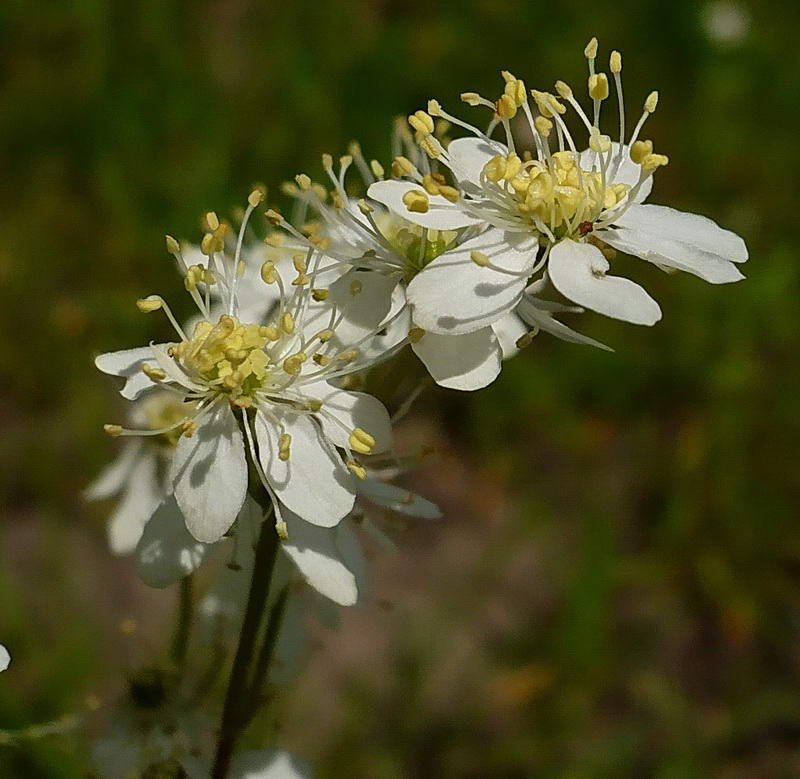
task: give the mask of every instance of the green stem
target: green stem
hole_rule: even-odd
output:
[[[248,723],[253,719],[264,701],[263,691],[271,665],[285,610],[288,593],[288,586],[284,586],[270,610],[259,655],[256,664],[245,709],[245,716]]]
[[[230,675],[219,732],[216,756],[211,779],[226,779],[236,744],[247,718],[242,705],[245,698],[249,663],[253,655],[264,610],[267,602],[270,583],[279,545],[279,538],[268,514],[262,524],[256,548],[251,583],[237,649]]]
[[[188,649],[194,610],[192,578],[190,574],[180,580],[178,622],[172,648],[172,660],[177,670],[182,671],[186,661]]]

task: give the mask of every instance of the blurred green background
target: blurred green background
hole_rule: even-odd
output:
[[[115,451],[99,427],[123,413],[110,382],[93,370],[93,354],[157,338],[162,322],[139,315],[132,300],[158,290],[189,311],[163,245],[164,232],[196,239],[204,210],[231,213],[257,181],[276,186],[302,169],[318,176],[321,152],[341,153],[357,137],[367,154],[389,162],[391,120],[434,97],[466,119],[476,114],[457,100],[463,90],[498,93],[502,67],[547,90],[558,77],[579,85],[585,77],[582,46],[597,34],[603,62],[613,47],[623,51],[626,96],[633,115],[650,88],[659,88],[662,100],[646,134],[672,161],[658,176],[652,201],[706,214],[746,237],[751,253],[744,283],[719,288],[622,258],[618,264],[660,300],[665,319],[651,330],[586,315],[580,329],[616,347],[614,355],[538,337],[490,389],[469,395],[431,391],[400,432],[406,442],[432,441],[445,451],[417,474],[414,483],[446,508],[445,520],[406,532],[399,556],[376,552],[373,596],[367,608],[345,615],[341,633],[319,632],[310,670],[295,687],[280,740],[317,764],[320,777],[800,777],[800,469],[800,396],[797,229],[800,6],[793,2],[592,2],[323,0],[277,3],[252,0],[105,2],[98,0],[6,0],[0,6],[0,427],[0,638],[16,659],[0,680],[0,728],[20,727],[82,708],[86,695],[112,696],[122,671],[161,650],[175,593],[149,591],[135,579],[130,562],[109,556],[102,526],[108,506],[84,506],[79,493]],[[51,738],[0,751],[2,777],[84,776],[83,749],[71,739]],[[118,621],[132,615],[143,625],[140,635],[123,636]]]

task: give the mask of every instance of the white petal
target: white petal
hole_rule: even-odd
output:
[[[354,344],[369,333],[376,330],[379,324],[385,320],[391,308],[393,292],[398,280],[373,271],[351,270],[329,286],[329,300],[344,317],[335,329],[337,339],[344,345]],[[353,295],[354,283],[360,291]]]
[[[162,503],[152,516],[147,524],[136,548],[136,568],[141,579],[149,586],[157,588],[164,588],[193,572],[199,566],[210,547],[198,541],[188,532],[184,518],[172,496]]]
[[[369,477],[358,484],[359,493],[372,502],[394,512],[422,519],[429,519],[433,520],[441,518],[442,513],[438,506],[430,501],[410,491],[392,484]]]
[[[341,606],[350,606],[355,604],[358,598],[358,592],[355,575],[347,566],[337,544],[338,528],[318,527],[302,519],[288,510],[283,510],[282,515],[287,524],[289,539],[282,543],[282,549],[295,564],[309,585]]]
[[[509,313],[493,324],[492,327],[501,347],[503,361],[516,355],[519,351],[516,344],[519,338],[527,332],[526,326],[516,313]]]
[[[145,363],[153,363],[154,357],[151,346],[137,348],[102,354],[95,359],[95,365],[102,372],[111,375],[123,377],[127,380],[120,393],[123,397],[129,400],[134,400],[147,390],[158,386],[141,371]]]
[[[749,258],[745,242],[733,232],[722,228],[706,217],[679,211],[663,206],[647,205],[632,207],[619,219],[619,229],[610,231],[608,242],[615,246],[619,243],[622,250],[658,264],[670,266],[693,273],[713,283],[723,283],[743,278],[736,270],[729,267],[727,262],[744,262]],[[606,231],[601,236],[606,239]]]
[[[628,146],[624,145],[621,162],[618,171],[610,182],[626,184],[631,187],[635,186],[639,179],[641,170],[640,166],[631,160]],[[595,160],[594,170],[600,170],[599,161],[595,152],[587,149],[581,153],[581,166],[588,171]],[[653,176],[651,175],[642,185],[634,199],[634,203],[641,203],[647,198],[653,188]],[[611,162],[609,166],[609,176],[613,170],[619,147],[619,143],[613,142]]]
[[[412,181],[386,180],[373,183],[368,190],[368,196],[384,205],[398,215],[415,224],[432,229],[441,230],[454,230],[464,227],[481,224],[483,220],[467,215],[458,202],[452,203],[440,195],[432,196],[428,195],[429,201],[428,212],[422,213],[409,211],[403,201],[403,196],[410,191],[423,191],[421,185]]]
[[[417,342],[412,344],[412,348],[425,365],[433,379],[441,386],[449,388],[469,391],[483,388],[492,382],[501,371],[502,350],[493,329],[490,325],[470,333],[455,335],[444,335],[428,332]]]
[[[11,660],[11,656],[7,649],[4,645],[0,644],[0,672],[5,671],[9,667]]]
[[[428,331],[443,334],[468,333],[493,324],[512,310],[519,300],[527,283],[526,273],[535,263],[538,244],[528,236],[492,228],[452,250],[446,252],[435,259],[412,280],[406,291],[407,299],[414,307],[414,324]],[[501,269],[518,272],[523,275],[512,275],[477,265],[471,258],[472,251],[478,251],[490,257],[491,261]]]
[[[262,750],[242,753],[236,757],[232,764],[231,779],[312,779],[313,773],[307,765],[287,752],[281,751]]]
[[[173,465],[175,496],[190,532],[199,542],[212,543],[220,539],[235,521],[246,496],[248,476],[243,437],[229,404],[225,403],[203,420],[192,438],[181,437],[176,448]]]
[[[205,387],[193,381],[171,356],[169,356],[168,350],[169,346],[165,345],[151,344],[151,351],[156,363],[166,374],[166,380],[177,384],[191,391],[205,391]]]
[[[489,141],[476,137],[466,137],[454,140],[450,143],[447,149],[449,160],[448,165],[459,183],[466,184],[480,185],[481,172],[488,161],[498,155],[506,155],[509,151],[504,144],[494,141]]]
[[[637,229],[629,229],[626,225],[616,229],[604,230],[600,235],[607,244],[623,252],[653,263],[664,269],[673,268],[690,273],[712,284],[721,284],[735,282],[745,278],[734,263],[717,255],[706,252],[694,246],[666,238],[651,235]]]
[[[260,410],[256,414],[255,430],[259,448],[259,457],[267,478],[278,497],[288,508],[308,522],[324,527],[334,527],[352,508],[355,497],[354,477],[349,473],[338,456],[323,439],[319,429],[309,417],[278,406],[270,406],[269,413],[280,423],[279,427]],[[278,456],[278,438],[281,433],[288,433],[291,437],[290,458],[283,462]]]
[[[529,324],[564,341],[579,344],[590,345],[608,351],[614,351],[611,348],[570,328],[554,318],[549,308],[551,304],[547,301],[542,301],[526,296],[520,303],[517,309],[518,314]]]
[[[347,447],[350,434],[354,428],[358,427],[372,435],[376,443],[371,453],[380,453],[392,448],[392,432],[389,414],[384,405],[374,397],[365,393],[342,390],[326,382],[318,382],[313,384],[303,385],[302,392],[305,397],[323,401],[323,412],[317,416],[323,433],[335,446]],[[327,415],[332,415],[340,424],[328,419]]]
[[[120,492],[127,482],[131,472],[142,450],[143,442],[139,439],[128,439],[123,445],[118,455],[84,491],[84,499],[91,501],[104,500]]]
[[[625,278],[605,275],[610,266],[597,246],[565,239],[554,246],[551,252],[548,265],[550,278],[559,292],[571,300],[601,314],[635,324],[652,325],[661,318],[661,311],[658,305],[641,286]]]
[[[109,545],[113,554],[124,555],[131,553],[136,547],[145,525],[164,497],[164,491],[157,474],[158,464],[156,455],[152,452],[145,452],[139,456],[130,473],[127,484],[120,500],[109,518],[107,529]]]

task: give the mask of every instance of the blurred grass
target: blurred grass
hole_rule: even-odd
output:
[[[102,533],[103,507],[84,507],[78,493],[114,450],[98,429],[122,410],[109,385],[91,367],[91,355],[157,337],[163,323],[141,317],[132,300],[158,289],[188,311],[162,245],[163,233],[195,237],[203,210],[230,211],[258,180],[274,185],[303,169],[319,175],[319,155],[358,137],[368,155],[388,159],[390,120],[434,96],[457,112],[460,91],[497,92],[501,67],[544,89],[558,77],[579,84],[584,77],[581,50],[590,35],[623,52],[630,113],[652,87],[662,91],[648,134],[673,162],[659,175],[653,200],[706,214],[745,236],[751,251],[746,281],[725,289],[618,260],[662,302],[665,318],[655,329],[639,329],[588,315],[580,325],[618,350],[612,356],[542,338],[509,365],[492,389],[468,396],[434,392],[418,408],[431,436],[447,442],[453,455],[419,476],[450,511],[444,524],[407,534],[393,577],[378,576],[377,589],[398,606],[347,617],[343,636],[328,639],[284,725],[286,738],[319,762],[321,776],[783,777],[800,774],[798,662],[800,575],[798,438],[800,433],[797,224],[799,58],[795,41],[800,11],[794,2],[737,4],[752,20],[739,42],[714,42],[702,24],[709,6],[690,2],[616,2],[603,11],[585,0],[545,6],[517,0],[274,3],[245,0],[121,3],[80,0],[31,4],[10,0],[0,5],[0,306],[2,544],[0,634],[16,661],[0,681],[0,728],[58,717],[90,692],[108,688],[133,651],[115,628],[124,611],[156,623],[170,603],[136,585],[126,562],[108,560]],[[82,757],[65,741],[51,740],[0,755],[0,777],[80,776]],[[381,643],[383,665],[349,662],[348,644]],[[330,698],[325,718],[316,711],[322,694]]]

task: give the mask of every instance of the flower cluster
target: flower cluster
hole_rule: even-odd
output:
[[[262,206],[263,192],[253,191],[236,232],[213,212],[206,215],[207,230],[198,248],[166,240],[199,314],[183,327],[160,295],[138,300],[140,311],[164,311],[175,331],[176,340],[99,356],[100,370],[127,379],[121,395],[134,402],[130,428],[107,424],[111,436],[133,437],[113,466],[89,489],[89,498],[123,495],[110,521],[110,546],[119,553],[160,550],[176,575],[186,575],[203,559],[206,546],[231,533],[254,481],[268,494],[283,547],[311,582],[321,578],[302,565],[297,543],[327,559],[337,557],[337,530],[352,514],[357,496],[398,493],[394,507],[415,505],[420,499],[368,475],[395,459],[389,414],[376,397],[350,389],[356,378],[409,345],[438,385],[465,391],[485,387],[499,375],[502,363],[542,330],[568,341],[608,348],[564,324],[557,316],[589,309],[634,324],[652,325],[662,317],[658,304],[639,284],[609,272],[617,250],[636,256],[667,270],[684,270],[714,284],[742,279],[737,265],[748,258],[743,240],[706,218],[647,203],[656,171],[669,162],[641,133],[658,104],[658,92],[650,93],[632,130],[627,132],[620,53],[611,52],[608,74],[597,69],[597,40],[586,46],[588,106],[585,110],[568,84],[558,80],[554,93],[526,88],[524,81],[505,71],[503,93],[495,101],[467,91],[463,102],[490,112],[486,131],[451,115],[434,99],[397,130],[390,176],[378,160],[366,161],[357,143],[337,162],[324,154],[325,186],[300,173],[282,189],[296,203],[291,219],[266,209],[271,228],[260,246],[246,239],[251,215]],[[601,119],[614,82],[617,140],[604,132]],[[567,125],[570,110],[588,139],[583,144]],[[157,527],[178,546],[167,555],[163,538],[153,545]],[[453,141],[445,136],[454,126],[470,133]],[[347,186],[351,169],[361,178],[360,187]]]
[[[477,390],[494,382],[504,363],[542,331],[566,341],[609,349],[560,320],[586,309],[633,324],[654,325],[662,309],[641,285],[610,272],[617,251],[641,258],[666,271],[683,270],[715,285],[739,280],[747,251],[742,239],[707,218],[647,203],[656,172],[669,162],[642,133],[657,106],[658,92],[649,93],[630,132],[623,99],[621,54],[611,52],[607,73],[597,69],[597,40],[585,47],[588,72],[586,108],[566,82],[557,81],[552,92],[528,89],[522,80],[504,70],[502,94],[495,101],[467,91],[462,101],[489,113],[485,131],[455,116],[434,99],[396,129],[390,170],[376,160],[367,161],[356,143],[337,161],[323,154],[324,185],[302,172],[281,189],[293,204],[290,217],[263,206],[265,192],[253,190],[235,228],[212,212],[205,215],[206,231],[197,248],[166,239],[198,314],[181,323],[161,296],[149,295],[136,303],[142,312],[163,312],[176,333],[173,341],[101,355],[95,363],[102,372],[124,378],[123,397],[133,402],[128,426],[106,425],[108,434],[127,439],[119,457],[86,493],[90,499],[121,495],[108,527],[113,551],[136,554],[139,572],[147,583],[161,588],[193,572],[219,542],[247,538],[253,525],[272,515],[283,554],[317,592],[341,605],[353,605],[363,597],[364,559],[357,539],[359,526],[380,533],[369,507],[426,520],[440,515],[434,504],[390,482],[409,463],[394,451],[390,415],[378,398],[357,389],[370,369],[409,346],[436,384],[453,390]],[[263,243],[252,239],[251,216],[262,208],[269,224]],[[601,120],[614,83],[616,106],[613,140]],[[467,134],[454,140],[447,136],[455,127]]]

